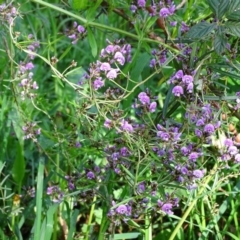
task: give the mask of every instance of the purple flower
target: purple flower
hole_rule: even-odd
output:
[[[204,131],[204,132],[210,134],[211,136],[212,132],[213,134],[215,130],[213,125],[211,124],[207,124],[206,126],[205,124]]]
[[[199,155],[197,152],[194,152],[190,153],[188,157],[189,157],[189,160],[195,162]]]
[[[94,179],[95,178],[95,174],[91,171],[90,170],[87,174],[87,178],[90,179]]]
[[[105,49],[105,50],[108,54],[113,53],[114,53],[114,45],[108,45]]]
[[[183,77],[183,71],[182,70],[178,70],[175,74],[175,78],[180,79]]]
[[[202,137],[202,131],[198,129],[195,129],[195,135],[198,137]]]
[[[137,189],[138,193],[141,193],[139,194],[143,193],[145,190],[145,184],[146,183],[142,182],[138,184],[137,188],[138,190]]]
[[[236,146],[230,146],[228,149],[228,153],[231,155],[236,155],[238,152],[238,150]]]
[[[117,62],[121,65],[124,65],[125,61],[125,58],[121,52],[116,52],[114,56],[114,59],[118,61]]]
[[[104,127],[108,128],[109,130],[111,127],[111,125],[112,121],[111,120],[107,118],[104,123]]]
[[[127,207],[125,205],[122,205],[118,206],[115,210],[116,213],[123,215],[127,213]]]
[[[142,93],[139,93],[138,98],[139,100],[143,105],[150,104],[150,99],[148,95],[144,92],[140,92]]]
[[[181,148],[181,153],[185,156],[191,151],[186,147],[185,146]]]
[[[166,17],[170,15],[170,13],[169,9],[164,7],[164,8],[161,9],[159,13],[160,17]]]
[[[133,132],[133,128],[131,124],[130,124],[125,120],[123,119],[120,124],[121,124],[121,129],[124,131],[129,132]]]
[[[85,32],[85,28],[83,26],[79,25],[78,25],[77,29],[79,33],[81,33]]]
[[[133,13],[135,13],[137,9],[137,6],[135,5],[130,5],[130,11]]]
[[[188,31],[189,29],[189,28],[184,21],[183,23],[182,21],[181,28],[181,32],[183,33]]]
[[[111,69],[111,67],[109,63],[107,62],[105,62],[101,64],[100,69],[102,71],[110,71]]]
[[[150,62],[149,66],[152,68],[156,66],[156,59],[151,59]]]
[[[196,126],[200,127],[198,126],[203,126],[205,123],[204,119],[198,119],[196,123]]]
[[[240,154],[236,154],[235,157],[235,161],[236,163],[240,163]]]
[[[174,27],[177,25],[177,21],[174,21],[170,22],[170,25]]]
[[[224,144],[227,148],[228,147],[233,146],[233,141],[230,139],[225,139]]]
[[[170,4],[172,5],[168,8],[169,10],[170,15],[173,15],[175,11],[175,5],[174,4]]]
[[[107,74],[106,77],[109,79],[115,79],[117,76],[117,71],[119,70],[115,69],[111,69]]]
[[[129,151],[127,147],[122,147],[120,150],[121,155],[124,157],[128,156],[129,155]]]
[[[194,170],[193,172],[193,176],[198,179],[202,178],[204,176],[204,172],[201,170]]]
[[[184,75],[182,78],[182,82],[187,85],[188,85],[188,84],[193,82],[193,77],[190,75]]]
[[[189,83],[187,87],[187,91],[188,93],[192,93],[193,91],[193,83]]]
[[[176,86],[172,89],[172,93],[176,96],[178,97],[183,94],[183,88],[180,86]]]
[[[156,102],[152,102],[149,107],[149,111],[151,112],[155,112],[157,104]]]
[[[104,86],[104,82],[101,77],[99,77],[95,79],[93,83],[93,86],[95,90],[97,90],[102,87]]]
[[[167,214],[173,214],[172,210],[171,212],[173,205],[174,204],[168,203],[164,203],[160,200],[157,201],[159,208],[160,206],[161,210]]]
[[[139,7],[145,7],[146,3],[146,1],[144,0],[138,0],[137,4],[138,4]]]
[[[157,133],[158,138],[159,137],[164,141],[169,141],[170,137],[170,136],[167,132],[159,131]]]
[[[186,167],[182,167],[181,169],[181,173],[185,175],[188,174],[188,169]]]

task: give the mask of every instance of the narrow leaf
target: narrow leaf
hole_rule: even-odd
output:
[[[208,35],[215,29],[217,25],[216,23],[201,22],[197,24],[192,27],[187,34],[188,39],[189,38],[193,38],[200,39],[207,36]]]
[[[91,49],[93,57],[96,57],[97,55],[97,45],[95,37],[91,29],[91,28],[88,27],[87,30],[88,39]]]
[[[23,146],[19,143],[18,142],[17,153],[13,166],[12,171],[12,175],[14,180],[19,186],[21,189],[21,184],[25,174],[25,162],[23,154]]]

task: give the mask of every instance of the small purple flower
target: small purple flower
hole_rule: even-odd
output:
[[[170,4],[172,5],[168,8],[169,10],[170,15],[173,15],[175,11],[175,9],[176,9],[174,4]]]
[[[120,150],[121,155],[124,157],[128,156],[129,155],[129,151],[127,147],[122,147]]]
[[[187,91],[188,93],[192,93],[193,91],[193,83],[189,83],[187,87]]]
[[[236,163],[240,163],[240,154],[239,153],[235,155],[235,161]]]
[[[202,131],[198,129],[195,129],[195,135],[198,137],[202,137]]]
[[[183,77],[183,70],[178,70],[175,74],[175,78],[180,79]]]
[[[168,8],[165,7],[161,9],[159,13],[160,17],[166,17],[170,15],[170,12]]]
[[[152,102],[149,107],[149,111],[152,113],[153,112],[155,112],[157,104],[156,102]]]
[[[127,208],[125,205],[122,205],[118,206],[115,210],[115,212],[122,215],[126,214],[128,209]]]
[[[188,85],[188,84],[193,82],[193,77],[190,75],[184,75],[182,78],[182,82],[187,85]]]
[[[105,62],[101,64],[100,69],[102,71],[106,71],[104,72],[109,71],[111,70],[111,67],[109,63],[107,62]]]
[[[185,175],[189,174],[188,173],[188,169],[186,167],[182,167],[181,169],[181,173]]]
[[[227,138],[226,140],[225,138],[224,145],[227,147],[233,146],[233,142],[232,139]]]
[[[90,170],[87,174],[87,178],[90,179],[94,179],[95,178],[95,174],[91,171]]]
[[[173,205],[170,203],[164,203],[160,200],[157,201],[159,208],[160,206],[161,210],[167,214],[173,214],[172,210],[171,212]]]
[[[200,127],[198,126],[203,126],[205,123],[204,119],[201,118],[197,120],[196,125],[196,126]]]
[[[158,131],[157,134],[157,136],[161,138],[163,141],[169,141],[170,137],[170,135],[166,132],[162,131]]]
[[[139,93],[138,98],[139,100],[143,105],[150,104],[150,99],[148,95],[144,92],[140,92],[142,93]]]
[[[93,85],[94,89],[97,90],[102,87],[104,86],[104,82],[101,77],[98,77],[94,80]]]
[[[104,123],[104,127],[108,128],[109,130],[112,126],[111,125],[112,121],[111,120],[107,118]]]
[[[230,146],[228,149],[228,153],[231,155],[235,155],[238,154],[238,150],[236,146]]]
[[[204,175],[204,171],[200,170],[194,170],[193,172],[193,176],[198,179],[202,178]]]
[[[105,49],[105,50],[108,54],[113,53],[114,53],[114,45],[108,45]]]
[[[186,147],[185,146],[181,148],[181,153],[185,156],[191,151]]]
[[[117,71],[119,70],[115,69],[111,69],[107,74],[106,77],[109,79],[115,79],[117,76]]]
[[[204,131],[205,133],[210,134],[210,135],[214,133],[215,130],[213,125],[211,124],[207,124],[206,126],[205,124]]]
[[[137,9],[137,6],[135,5],[130,5],[130,11],[133,13],[135,13]]]
[[[189,160],[195,162],[199,155],[197,152],[193,152],[189,154]]]
[[[180,95],[184,94],[183,93],[183,88],[180,86],[175,86],[172,90],[172,92],[175,96],[180,97]]]
[[[173,27],[175,27],[177,25],[177,21],[173,21],[169,23],[171,24],[170,25]]]
[[[116,52],[114,56],[114,59],[118,61],[117,62],[121,65],[124,65],[125,61],[125,58],[121,52]]]
[[[143,8],[144,6],[145,8],[146,2],[145,0],[138,0],[137,5],[138,3],[138,6]]]
[[[127,122],[127,121],[123,119],[120,124],[121,124],[121,128],[122,130],[130,133],[133,132],[133,126]]]
[[[154,68],[156,65],[156,59],[151,59],[150,62],[149,66],[152,68]]]
[[[85,32],[85,28],[83,26],[79,25],[78,25],[77,29],[79,33],[84,33]]]

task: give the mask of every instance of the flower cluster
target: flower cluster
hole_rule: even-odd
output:
[[[148,90],[146,92],[142,92],[138,94],[138,99],[140,103],[137,102],[137,101],[131,106],[134,108],[139,110],[140,109],[144,112],[148,112],[152,113],[156,111],[157,103],[155,101],[151,102],[151,97]]]
[[[0,5],[0,18],[2,22],[6,21],[9,23],[7,24],[12,24],[15,17],[19,14],[17,9],[12,4],[8,4],[4,3]]]
[[[67,37],[72,40],[72,44],[75,44],[79,41],[77,40],[83,39],[86,35],[87,34],[86,30],[82,25],[78,25],[78,23],[76,22],[73,23],[73,28],[71,29],[67,29],[66,32]]]
[[[153,51],[152,49],[152,53],[153,57],[150,61],[149,67],[154,68],[158,66],[161,66],[166,62],[167,58],[167,50],[165,49],[160,49],[162,48],[161,45],[159,50],[154,49]]]
[[[23,125],[22,129],[24,132],[24,140],[28,139],[32,139],[35,142],[37,142],[37,140],[36,136],[41,134],[41,130],[40,128],[36,128],[36,125],[38,124],[34,123],[29,123],[31,122],[27,123],[24,127]]]
[[[100,60],[102,61],[97,61],[97,62],[90,65],[89,74],[85,75],[87,79],[91,79],[93,81],[92,84],[94,89],[97,90],[103,87],[104,85],[105,79],[112,80],[116,79],[120,70],[118,65],[123,66],[124,66],[126,62],[130,62],[131,60],[131,46],[128,44],[124,44],[124,41],[120,40],[117,40],[113,43],[107,40],[108,44],[109,44],[106,48],[102,49],[100,55]]]
[[[166,194],[165,199],[164,201],[163,201],[159,199],[157,201],[157,207],[162,213],[170,215],[170,214],[174,214],[173,213],[172,209],[179,206],[179,199],[177,198],[172,197],[170,194]]]
[[[32,52],[27,55],[30,60],[24,62],[20,62],[20,63],[18,66],[18,73],[17,71],[18,78],[20,81],[19,86],[21,89],[21,96],[22,100],[25,100],[26,97],[31,99],[35,97],[36,95],[33,90],[37,90],[39,88],[36,81],[33,81],[33,75],[34,75],[32,71],[34,67],[34,65],[32,62],[35,56],[33,53],[36,52],[39,47],[40,46],[38,41],[32,41],[26,48]],[[31,40],[33,37],[32,33],[28,35],[28,40]]]
[[[178,70],[171,78],[168,83],[171,83],[175,85],[172,90],[172,93],[177,97],[181,97],[179,96],[184,95],[184,91],[185,92],[189,94],[192,94],[193,92],[193,86],[194,79],[192,75],[188,75],[183,73],[183,70]]]
[[[194,131],[196,136],[200,138],[203,137],[207,138],[207,140],[209,140],[209,136],[213,135],[218,128],[220,127],[221,123],[214,114],[216,110],[214,107],[209,104],[199,104],[199,107],[197,108],[193,105],[189,105],[189,106],[185,114],[185,118],[188,119],[189,122],[194,125]]]
[[[173,1],[169,0],[164,0],[166,1],[159,1],[156,5],[153,0],[150,13],[151,16],[156,16],[157,14],[161,17],[163,17],[165,18],[169,16],[174,14],[175,10],[175,5]],[[146,0],[135,0],[130,6],[130,11],[135,14],[138,9],[146,8]]]
[[[64,195],[60,188],[58,187],[60,186],[55,185],[53,186],[51,186],[47,188],[47,195],[51,196],[51,198],[52,202],[56,203],[60,203],[63,199]]]
[[[223,143],[223,145],[222,147],[221,145],[219,150],[221,155],[220,160],[226,161],[230,161],[231,160],[235,163],[240,163],[240,155],[239,150],[237,146],[240,144],[235,144],[232,140],[231,138],[226,138]]]

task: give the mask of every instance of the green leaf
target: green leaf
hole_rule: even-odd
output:
[[[72,8],[75,10],[81,10],[85,9],[88,5],[88,0],[72,0]]]
[[[14,180],[18,185],[21,189],[21,184],[25,174],[25,162],[23,154],[23,147],[19,142],[18,144],[16,157],[15,159],[12,170],[12,176]]]
[[[217,34],[214,39],[214,48],[216,52],[220,55],[225,51],[226,47],[227,41],[224,37],[225,36],[221,35]]]
[[[214,12],[216,16],[219,20],[220,19],[228,12],[230,3],[230,0],[208,0],[208,4],[213,12],[213,14]]]
[[[216,23],[201,22],[197,24],[192,27],[187,34],[188,39],[189,38],[193,38],[200,39],[207,36],[208,35],[215,29],[217,25]]]
[[[227,22],[226,26],[225,24],[226,28],[226,31],[230,34],[234,36],[240,37],[240,22]]]
[[[97,47],[97,45],[95,37],[90,27],[88,27],[87,30],[88,39],[91,49],[93,57],[96,57],[97,55],[97,50],[98,52]]]
[[[231,20],[239,20],[240,18],[240,0],[232,0],[229,6],[229,9],[227,14],[226,17]]]

